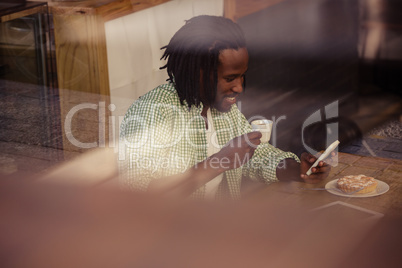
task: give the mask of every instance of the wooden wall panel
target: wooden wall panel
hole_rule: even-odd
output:
[[[225,0],[224,3],[224,16],[231,19],[235,21],[240,18],[248,15],[276,4],[281,2],[285,0]]]
[[[48,1],[54,24],[57,70],[58,80],[60,91],[60,102],[64,150],[69,151],[81,151],[85,149],[74,146],[68,138],[65,127],[65,123],[70,110],[80,103],[88,103],[97,105],[98,109],[94,110],[89,109],[80,111],[81,116],[75,116],[72,121],[72,131],[77,140],[87,143],[96,142],[99,146],[108,145],[109,135],[109,112],[107,108],[110,103],[110,94],[105,29],[105,22],[125,15],[169,1],[170,0],[105,0],[97,1],[92,0],[88,1]],[[101,106],[106,107],[104,115],[98,115]]]

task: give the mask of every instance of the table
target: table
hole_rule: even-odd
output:
[[[383,214],[386,216],[402,216],[402,160],[362,156],[355,155],[344,153],[338,153],[338,165],[332,168],[329,177],[319,184],[309,185],[297,182],[280,182],[265,186],[253,183],[246,183],[244,191],[244,197],[254,199],[265,199],[272,195],[276,197],[306,204],[307,206],[316,207],[337,201],[341,201],[375,211]],[[300,188],[324,188],[329,181],[337,179],[346,175],[357,175],[362,174],[373,177],[387,183],[390,187],[389,191],[382,195],[374,197],[362,198],[343,197],[330,194],[326,191],[312,190],[303,190]]]

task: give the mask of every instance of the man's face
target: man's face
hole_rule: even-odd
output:
[[[213,107],[222,112],[228,112],[233,104],[237,101],[238,95],[243,92],[244,75],[248,68],[248,62],[249,58],[248,53],[246,48],[239,48],[238,50],[232,49],[226,49],[221,51],[219,57],[219,64],[217,72],[218,77],[217,86],[217,92],[215,100]]]

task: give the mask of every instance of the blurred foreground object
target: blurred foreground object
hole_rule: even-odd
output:
[[[323,209],[313,212],[298,206],[297,211],[288,198],[277,195],[263,200],[245,201],[241,203],[223,203],[180,201],[141,194],[127,193],[111,189],[80,187],[62,184],[32,183],[2,179],[0,183],[0,211],[2,220],[0,224],[0,267],[55,267],[173,267],[357,267],[401,267],[402,261],[399,252],[402,240],[401,218],[367,221],[349,213]]]
[[[42,176],[36,181],[43,182],[83,186],[92,187],[107,183],[111,181],[116,185],[118,184],[117,175],[118,177],[117,162],[117,156],[114,152],[114,148],[97,148],[80,155],[77,157],[52,168],[42,174]]]

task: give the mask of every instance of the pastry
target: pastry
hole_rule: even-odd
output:
[[[360,194],[369,193],[375,190],[377,186],[377,182],[374,178],[365,176],[366,175],[349,175],[338,179],[337,184],[338,189],[339,189],[346,193],[356,193]]]

